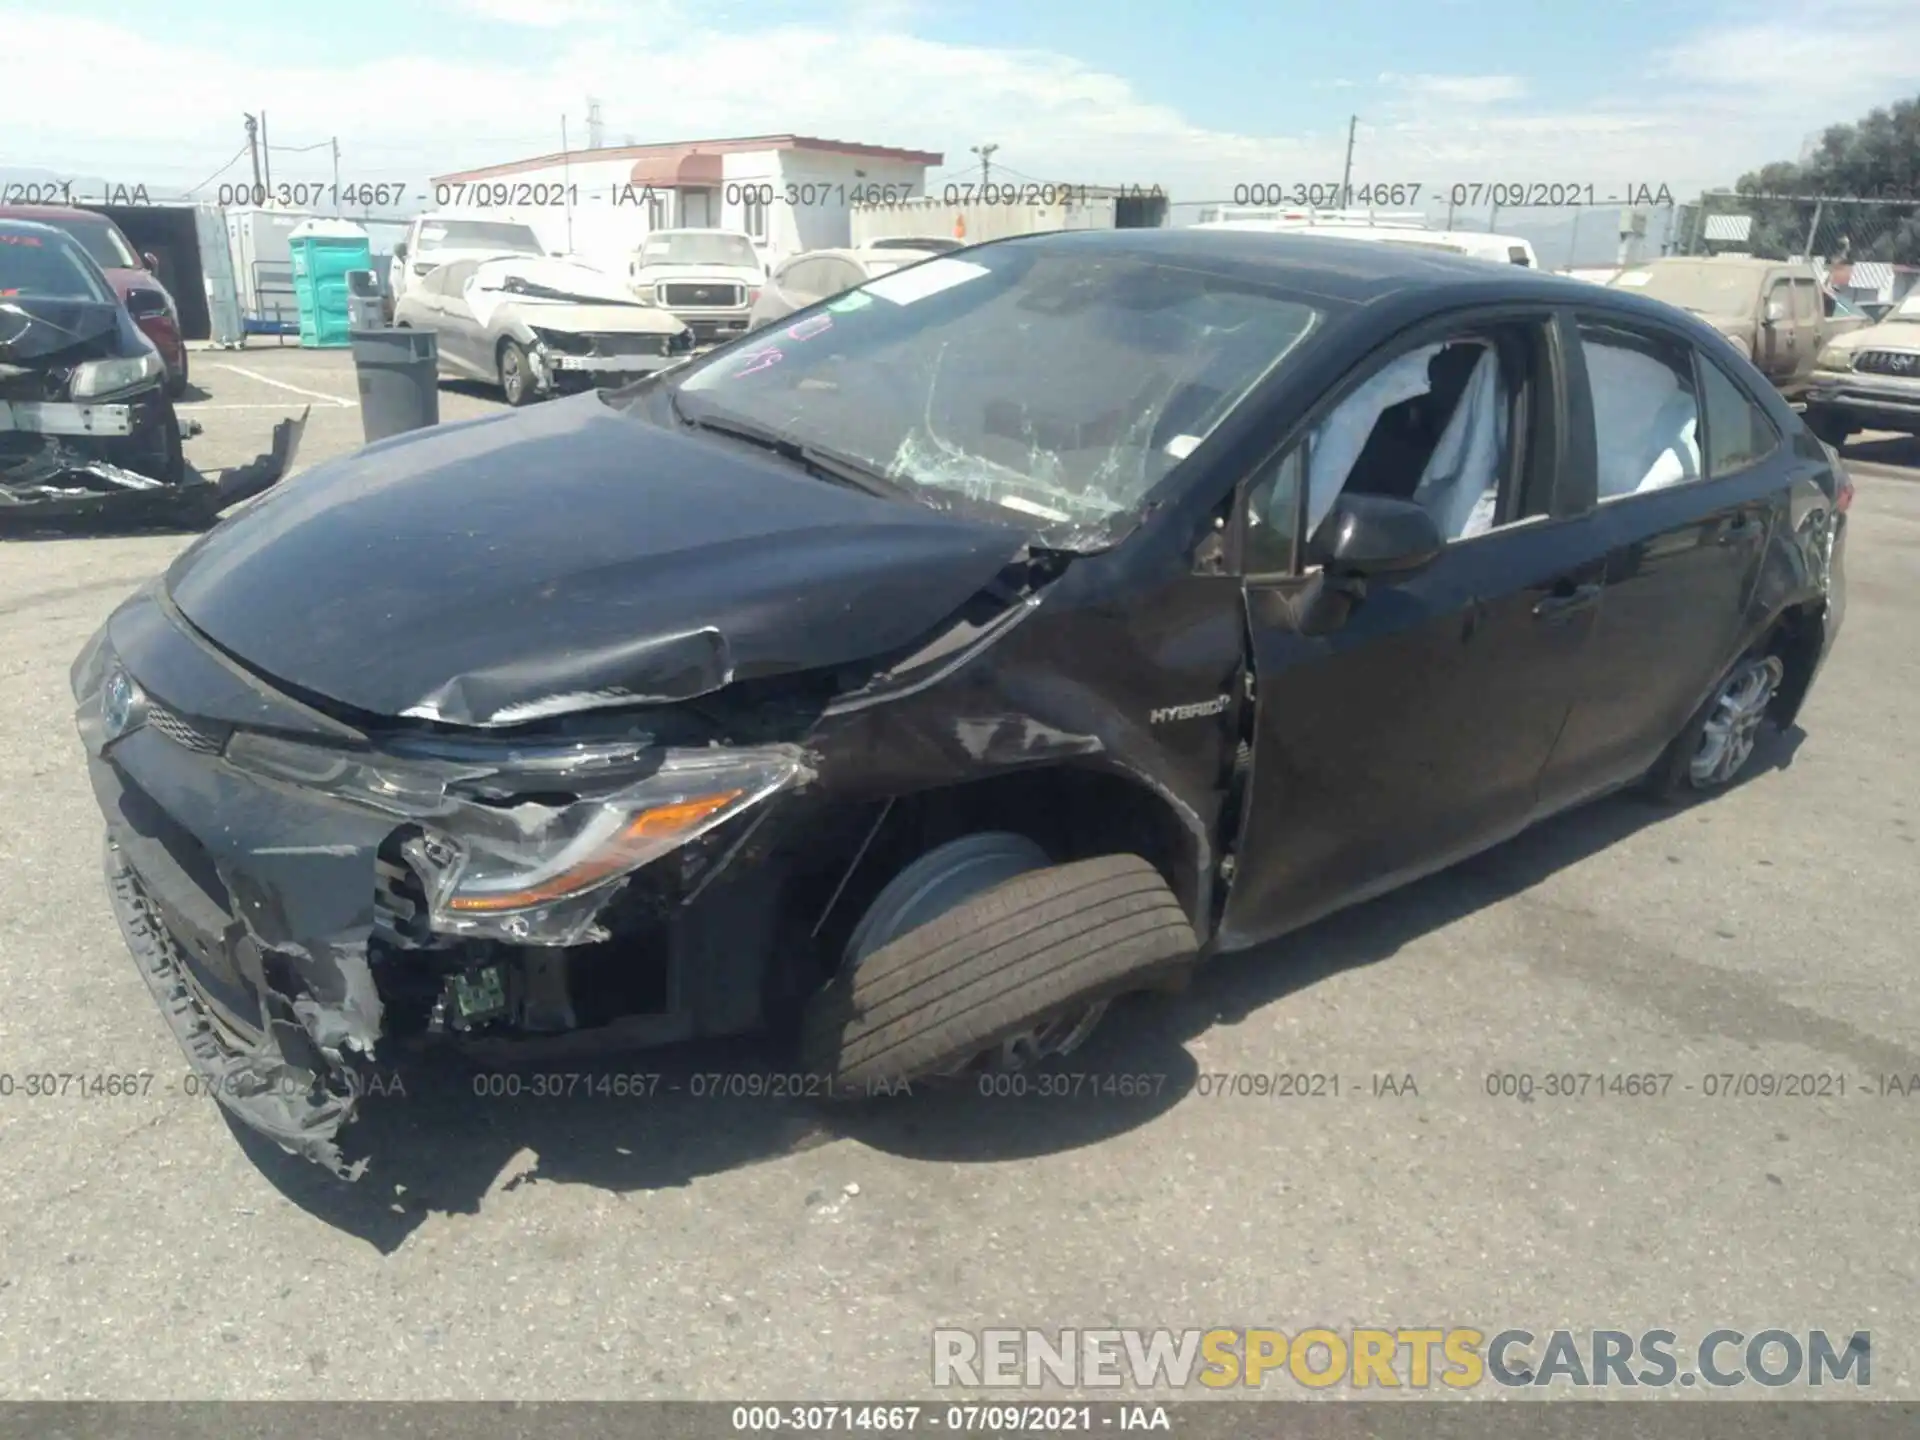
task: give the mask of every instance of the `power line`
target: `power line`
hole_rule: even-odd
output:
[[[199,183],[181,193],[189,196],[215,179],[230,168],[247,153],[249,147],[243,144],[228,161]]]

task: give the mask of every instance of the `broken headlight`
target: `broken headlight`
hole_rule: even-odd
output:
[[[164,375],[165,366],[158,352],[151,349],[136,357],[106,359],[86,362],[74,367],[70,382],[70,396],[75,401],[97,399],[148,384]]]
[[[229,742],[226,759],[242,769],[416,822],[422,833],[404,847],[427,892],[434,932],[539,945],[571,945],[589,937],[612,888],[641,867],[691,841],[808,774],[796,748],[637,751],[633,746],[575,747],[563,751],[510,753],[498,762],[336,750],[244,732]]]

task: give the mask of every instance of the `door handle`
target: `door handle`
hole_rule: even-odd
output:
[[[1604,589],[1600,583],[1589,583],[1565,587],[1564,582],[1554,592],[1536,603],[1532,612],[1535,618],[1552,623],[1559,623],[1598,604]]]

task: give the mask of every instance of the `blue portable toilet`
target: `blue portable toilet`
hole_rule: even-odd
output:
[[[347,273],[372,268],[369,232],[353,222],[315,218],[298,224],[288,235],[292,281],[298,310],[300,346],[310,348],[343,348],[349,346],[351,327]]]

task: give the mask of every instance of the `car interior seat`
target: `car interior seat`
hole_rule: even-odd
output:
[[[1497,495],[1499,459],[1504,445],[1506,398],[1497,351],[1489,345],[1451,347],[1465,353],[1464,379],[1448,378],[1449,389],[1457,385],[1459,399],[1411,497],[1430,511],[1443,538],[1451,540],[1482,531],[1492,523],[1490,496]],[[1463,368],[1458,360],[1443,356],[1456,374]],[[1470,521],[1478,526],[1469,532]]]

